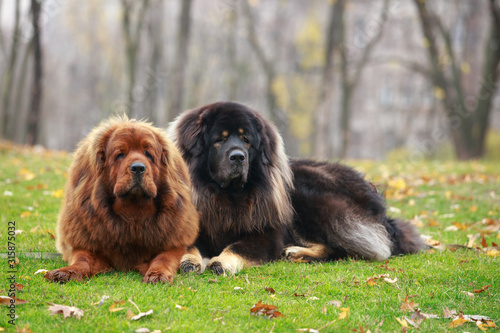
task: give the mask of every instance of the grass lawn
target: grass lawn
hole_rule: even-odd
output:
[[[62,202],[66,171],[71,159],[70,154],[40,150],[27,149],[0,143],[0,237],[2,245],[0,296],[8,296],[10,287],[9,277],[13,274],[18,287],[15,297],[29,302],[17,305],[15,326],[9,323],[9,307],[0,304],[0,331],[16,332],[16,327],[37,332],[133,332],[140,328],[162,331],[203,332],[207,331],[238,332],[296,332],[300,329],[313,329],[322,332],[381,332],[418,331],[407,318],[420,325],[419,332],[460,332],[499,331],[495,328],[468,322],[456,328],[449,327],[453,319],[443,317],[443,307],[467,315],[488,316],[494,324],[500,325],[500,258],[492,243],[500,244],[500,168],[493,163],[423,162],[414,165],[404,162],[387,162],[353,161],[349,163],[361,171],[385,193],[391,215],[412,221],[436,248],[416,255],[390,258],[387,262],[368,262],[354,259],[330,263],[302,264],[279,262],[245,270],[235,276],[219,277],[208,272],[201,275],[177,275],[173,285],[143,285],[139,273],[115,272],[95,277],[84,283],[71,282],[63,285],[46,282],[40,274],[33,274],[40,269],[54,269],[66,264],[60,259],[35,259],[29,252],[55,252],[55,232],[57,217]],[[8,224],[15,221],[16,230],[15,249],[19,262],[11,274],[6,256],[8,243]],[[250,309],[259,301],[276,307],[284,316],[271,319],[252,315]],[[77,307],[85,312],[81,319],[51,314],[48,303]],[[153,310],[152,314],[135,321],[127,319],[127,312],[137,313]],[[415,312],[416,307],[423,313],[440,316],[421,321]],[[445,249],[446,244],[468,245],[474,248],[449,247]],[[487,290],[475,293],[488,285]],[[387,273],[386,279],[377,277]]]

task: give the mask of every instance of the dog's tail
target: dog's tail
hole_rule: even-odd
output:
[[[388,231],[392,241],[393,245],[391,253],[392,255],[396,255],[414,253],[422,250],[428,247],[427,246],[414,226],[406,222],[388,217],[387,220],[389,226]]]

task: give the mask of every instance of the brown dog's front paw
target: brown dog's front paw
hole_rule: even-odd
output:
[[[44,276],[45,279],[52,282],[65,283],[71,280],[78,281],[82,281],[84,277],[84,274],[75,270],[71,269],[60,268],[62,269],[58,269],[47,272]]]
[[[172,274],[166,274],[162,272],[154,271],[148,271],[144,276],[143,281],[141,282],[145,283],[154,284],[161,283],[165,284],[166,283],[172,283],[174,275]]]

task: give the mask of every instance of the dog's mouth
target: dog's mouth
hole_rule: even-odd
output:
[[[242,173],[237,171],[232,171],[228,176],[223,178],[223,179],[216,180],[217,183],[221,188],[226,189],[230,189],[238,191],[243,189],[247,181],[247,179],[246,175]]]
[[[116,183],[114,190],[114,195],[122,199],[135,199],[148,200],[156,196],[156,188],[150,184],[146,182],[141,178],[132,177],[129,182],[124,183]]]

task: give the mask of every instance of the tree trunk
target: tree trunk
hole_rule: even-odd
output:
[[[42,95],[43,63],[43,55],[41,45],[41,29],[40,25],[41,7],[42,5],[40,0],[31,0],[32,21],[33,27],[33,40],[34,70],[31,105],[28,117],[28,122],[26,140],[27,145],[33,145],[39,142],[39,133],[40,117],[42,102]]]
[[[237,25],[238,19],[237,4],[238,4],[237,0],[232,0],[232,8],[229,13],[229,28],[227,46],[227,55],[229,67],[228,74],[227,82],[228,86],[228,99],[233,101],[237,100],[238,78],[237,48]]]
[[[419,0],[413,0],[418,10],[423,34],[428,42],[428,52],[432,68],[432,80],[434,84],[441,92],[441,102],[447,117],[450,135],[453,143],[457,159],[464,160],[483,157],[484,151],[484,144],[486,132],[488,128],[488,121],[493,97],[495,93],[495,86],[498,81],[497,71],[500,60],[500,9],[495,4],[495,0],[490,0],[491,25],[489,34],[486,43],[480,86],[476,95],[475,102],[476,107],[473,111],[466,108],[463,85],[453,51],[450,34],[446,31],[438,17],[433,16],[429,13],[426,3]],[[451,83],[447,78],[444,67],[439,65],[439,51],[433,29],[438,30],[441,34],[445,43],[445,49],[451,63]]]
[[[123,17],[122,24],[125,39],[127,72],[127,100],[124,112],[129,116],[133,116],[136,108],[136,99],[134,96],[134,89],[136,82],[136,68],[142,29],[145,15],[149,4],[149,0],[142,0],[140,4],[141,6],[138,10],[135,27],[132,19],[134,4],[138,4],[136,0],[122,0]]]
[[[177,47],[174,67],[173,72],[173,79],[171,82],[171,93],[170,97],[171,101],[170,109],[168,111],[168,121],[172,121],[183,109],[183,104],[185,80],[185,74],[187,63],[188,50],[190,34],[192,0],[180,0],[182,7],[179,22],[177,38]]]
[[[19,36],[20,32],[19,28],[20,20],[20,1],[15,1],[15,13],[14,22],[13,39],[12,43],[7,66],[6,71],[3,78],[1,87],[2,107],[1,121],[0,128],[0,136],[6,137],[8,131],[8,127],[10,122],[10,101],[11,93],[13,85],[14,73],[16,65],[19,41]]]
[[[292,144],[291,135],[289,128],[288,118],[285,112],[279,108],[276,101],[276,97],[273,88],[276,77],[274,66],[272,61],[268,59],[260,42],[255,31],[255,27],[253,15],[250,6],[247,1],[243,1],[243,11],[245,15],[249,43],[257,58],[257,59],[263,70],[266,78],[266,99],[271,120],[274,122],[283,138],[288,154],[293,155],[295,145]]]
[[[27,128],[27,115],[29,111],[27,106],[25,104],[26,95],[25,84],[28,72],[30,68],[29,60],[33,50],[34,39],[32,38],[29,42],[24,51],[23,57],[21,63],[21,72],[19,73],[18,80],[16,88],[16,95],[15,100],[13,106],[14,110],[17,110],[16,118],[15,131],[15,136],[12,138],[17,142],[26,142]]]
[[[335,51],[338,47],[340,34],[339,24],[343,16],[345,5],[345,0],[340,0],[335,2],[331,2],[329,6],[329,16],[326,34],[325,64],[323,70],[320,96],[319,97],[319,103],[315,113],[315,117],[314,154],[316,158],[322,159],[326,159],[330,157],[333,150],[331,140],[329,133],[331,128],[331,113],[334,90],[334,59]]]

